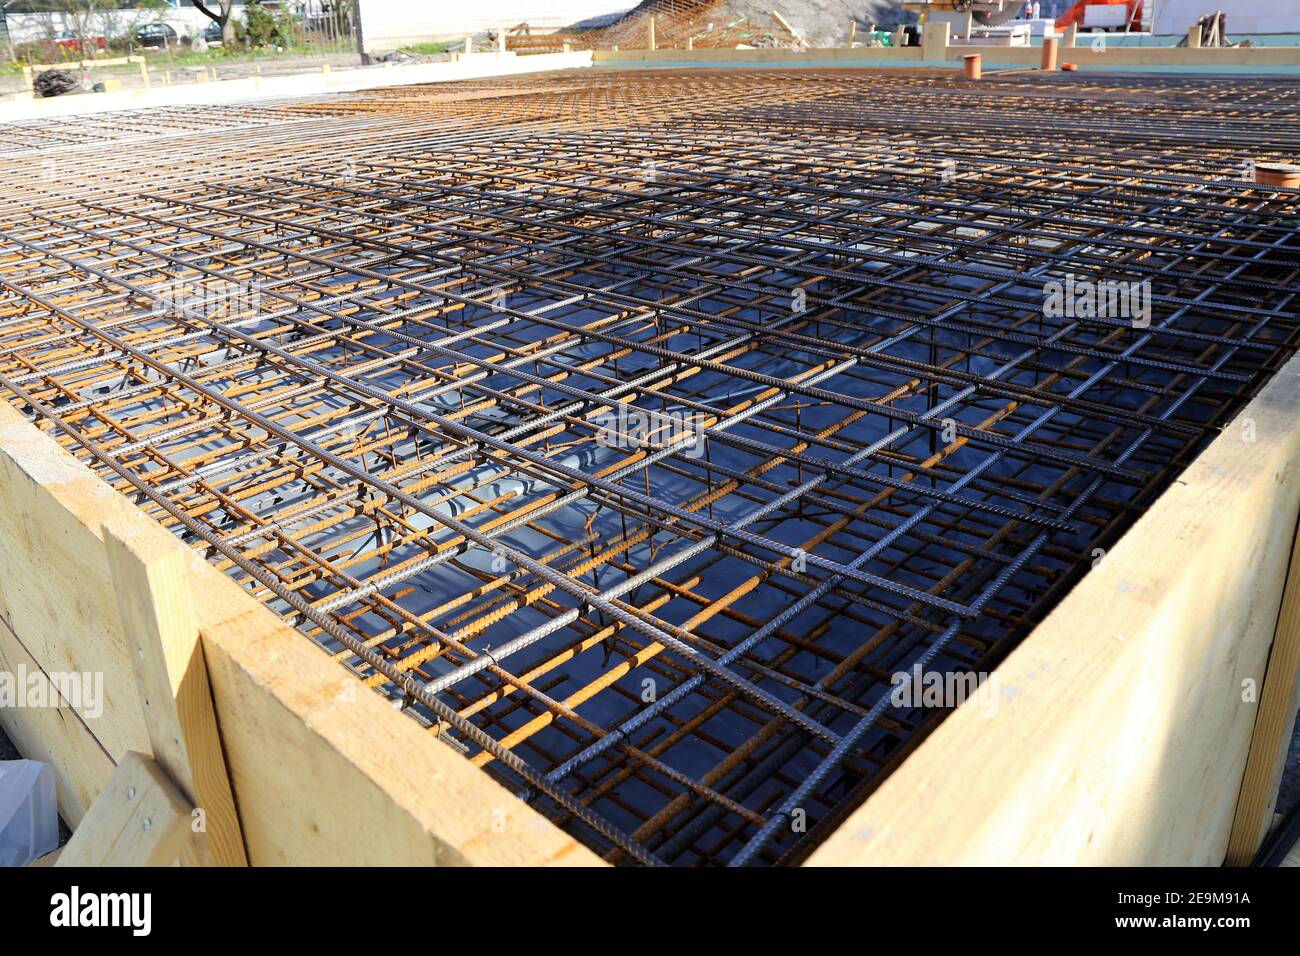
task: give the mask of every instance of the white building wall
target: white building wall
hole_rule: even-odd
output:
[[[492,29],[500,25],[510,27],[527,22],[534,30],[556,30],[579,23],[597,25],[608,22],[635,6],[638,0],[358,0],[362,36],[367,52],[380,52],[417,42],[460,37]]]
[[[1178,0],[1148,0],[1153,3],[1155,13],[1153,31],[1156,35],[1185,35],[1198,18],[1219,11],[1225,12],[1227,34],[1232,38],[1253,34],[1273,34],[1300,33],[1300,0]]]

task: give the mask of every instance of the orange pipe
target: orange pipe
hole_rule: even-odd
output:
[[[1256,163],[1254,170],[1254,178],[1256,183],[1261,185],[1277,187],[1300,188],[1300,165],[1281,163]]]
[[[981,80],[981,54],[970,54],[963,57],[964,63],[964,71],[965,79],[970,80]]]
[[[1042,53],[1040,67],[1043,71],[1055,71],[1057,68],[1057,55],[1059,42],[1057,38],[1044,38],[1042,49]]]

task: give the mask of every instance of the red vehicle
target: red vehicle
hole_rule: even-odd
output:
[[[1065,11],[1055,22],[1055,27],[1059,30],[1066,30],[1071,24],[1075,24],[1080,28],[1093,25],[1086,22],[1088,6],[1124,6],[1128,8],[1121,18],[1125,23],[1124,27],[1103,26],[1098,29],[1118,29],[1124,31],[1131,29],[1140,29],[1143,17],[1143,0],[1078,0],[1075,4]]]
[[[92,50],[106,50],[106,38],[102,36],[91,36],[79,37],[68,31],[64,31],[55,35],[54,42],[60,47],[76,50],[83,53]]]

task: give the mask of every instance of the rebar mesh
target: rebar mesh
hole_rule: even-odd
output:
[[[716,864],[798,862],[946,713],[890,703],[894,675],[914,669],[985,673],[1010,651],[1297,347],[1300,193],[1242,182],[1243,163],[1300,153],[1295,85],[1260,79],[1005,76],[971,87],[938,72],[596,72],[357,93],[296,104],[131,115],[66,132],[45,122],[12,126],[0,162],[0,387],[46,431],[426,727],[615,862]],[[1050,284],[1125,283],[1148,298],[1144,315],[1056,314],[1044,304]]]

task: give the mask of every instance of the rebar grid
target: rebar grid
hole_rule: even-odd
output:
[[[30,154],[0,161],[8,199],[0,209],[0,387],[44,429],[410,715],[615,862],[714,864],[797,862],[942,719],[945,710],[891,704],[893,675],[913,668],[984,673],[1015,646],[1297,346],[1300,193],[1240,182],[1241,162],[1300,152],[1295,87],[1265,80],[1002,77],[975,88],[934,72],[585,73],[372,92],[238,110],[224,129],[182,115],[164,137],[59,148],[56,176],[38,175]],[[1050,281],[1138,283],[1150,298],[1147,316],[1055,315],[1043,306]]]

